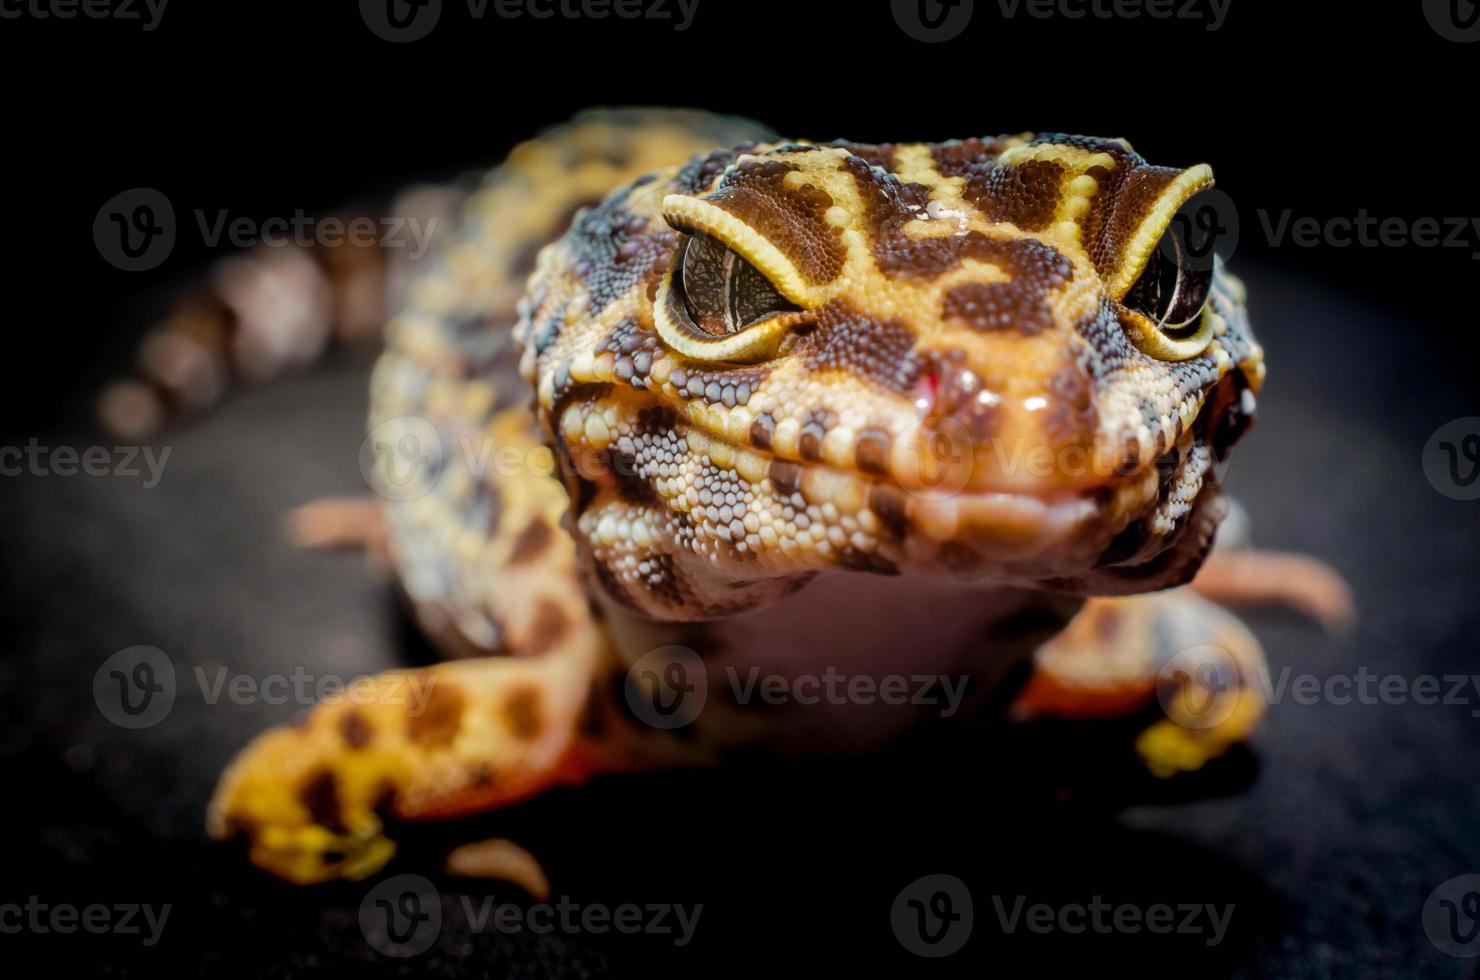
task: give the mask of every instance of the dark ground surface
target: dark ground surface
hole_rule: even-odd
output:
[[[37,952],[50,967],[116,976],[234,975],[577,976],[836,975],[1019,975],[1023,969],[1123,967],[1135,974],[1194,976],[1474,976],[1473,962],[1445,957],[1426,938],[1420,910],[1436,885],[1480,867],[1480,760],[1476,692],[1459,705],[1277,704],[1249,756],[1232,760],[1206,785],[1220,792],[1200,802],[1108,808],[1051,802],[1022,786],[1021,772],[1070,749],[1023,739],[846,764],[744,773],[678,774],[604,781],[502,814],[482,828],[515,837],[545,858],[557,892],[582,903],[703,903],[693,942],[679,949],[663,936],[472,933],[458,895],[520,900],[517,890],[437,878],[446,915],[436,948],[408,962],[385,958],[367,944],[356,917],[367,885],[295,890],[267,879],[203,838],[203,807],[222,764],[255,732],[294,713],[294,706],[207,704],[190,671],[199,664],[259,677],[303,667],[317,674],[351,675],[419,659],[386,589],[355,556],[295,552],[278,532],[282,513],[313,496],[361,491],[356,459],[364,386],[363,366],[342,360],[310,375],[238,396],[210,417],[172,433],[166,475],[153,490],[127,478],[7,478],[0,482],[0,583],[8,656],[0,665],[7,799],[0,901],[172,904],[157,945],[126,935],[0,935],[0,951]],[[1480,615],[1475,600],[1480,504],[1447,500],[1426,481],[1420,455],[1434,429],[1476,407],[1465,364],[1436,363],[1414,323],[1289,276],[1246,265],[1256,325],[1272,366],[1258,430],[1244,443],[1227,481],[1252,514],[1259,544],[1321,554],[1351,578],[1362,610],[1354,633],[1334,639],[1284,615],[1251,617],[1274,665],[1323,678],[1366,671],[1405,678],[1472,672]],[[1228,937],[1004,933],[991,900],[1233,905]],[[945,960],[920,960],[903,951],[890,928],[890,903],[907,882],[938,871],[962,878],[975,896],[974,933],[965,950]],[[109,654],[139,643],[166,650],[180,679],[173,712],[156,727],[132,732],[111,725],[92,700],[93,673]],[[95,432],[45,432],[51,445],[94,445]],[[415,850],[393,868],[417,871]]]

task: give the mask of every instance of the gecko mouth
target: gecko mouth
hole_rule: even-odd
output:
[[[1253,398],[1236,369],[1209,393],[1175,445],[1107,480],[1079,488],[1001,491],[908,485],[893,473],[872,474],[818,460],[793,460],[738,440],[715,425],[702,425],[656,394],[617,384],[580,384],[566,388],[554,406],[566,466],[579,477],[573,495],[578,516],[605,486],[610,494],[688,527],[722,507],[716,557],[748,563],[761,557],[772,576],[835,566],[1030,585],[1064,582],[1096,572],[1130,581],[1151,576],[1152,561],[1181,544],[1189,527],[1207,525],[1217,497],[1215,465],[1250,422]],[[712,503],[709,491],[674,476],[688,466],[691,472],[725,471],[713,478],[749,490],[748,514],[761,514],[765,524],[801,523],[795,513],[821,514],[831,525],[789,549],[764,536],[731,554],[724,546],[747,540],[744,513],[733,505]],[[654,457],[651,440],[663,441],[668,449]],[[615,424],[591,421],[597,415],[625,420]]]

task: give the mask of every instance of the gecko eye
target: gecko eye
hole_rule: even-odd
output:
[[[779,313],[796,311],[798,307],[788,302],[761,272],[717,239],[701,234],[695,234],[687,240],[674,280],[675,291],[682,297],[684,307],[693,325],[700,334],[712,338],[728,337]]]
[[[1213,279],[1212,252],[1206,251],[1207,259],[1202,261],[1190,249],[1178,224],[1174,222],[1150,257],[1140,277],[1131,287],[1124,299],[1124,304],[1148,317],[1160,332],[1175,338],[1197,330],[1199,320],[1208,300]]]

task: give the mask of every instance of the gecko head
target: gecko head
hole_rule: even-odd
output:
[[[1141,591],[1179,584],[1194,574],[1223,512],[1213,468],[1251,422],[1264,362],[1246,324],[1241,287],[1176,217],[1213,184],[1210,169],[1151,167],[1123,142],[1053,135],[910,145],[778,144],[717,151],[618,190],[540,255],[516,332],[524,371],[571,498],[570,525],[596,578],[612,596],[657,619],[716,618],[770,601],[826,570],[941,576],[1084,593]]]

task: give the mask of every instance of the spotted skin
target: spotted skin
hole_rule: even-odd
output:
[[[1252,638],[1193,599],[1096,599],[1080,613],[1083,596],[1153,591],[1187,583],[1208,551],[1222,508],[1213,466],[1247,425],[1264,372],[1237,281],[1217,269],[1205,309],[1189,335],[1166,336],[1128,298],[1179,205],[1212,182],[1210,170],[1151,167],[1122,142],[1043,134],[922,144],[785,143],[747,122],[672,110],[610,110],[587,114],[518,148],[468,201],[463,221],[413,282],[373,377],[370,425],[391,446],[415,436],[420,464],[381,509],[400,583],[428,634],[457,661],[374,678],[356,704],[327,703],[251,744],[224,775],[209,815],[215,836],[244,835],[257,865],[300,883],[371,874],[392,855],[395,822],[471,814],[603,772],[720,762],[739,749],[778,743],[776,722],[715,697],[694,726],[659,732],[634,717],[628,667],[654,646],[680,641],[701,648],[711,678],[730,665],[772,657],[781,639],[801,637],[829,663],[863,656],[924,658],[908,610],[928,610],[941,651],[981,681],[986,705],[1020,663],[1035,671],[1015,716],[1089,717],[1144,709],[1164,658],[1123,653],[1106,608],[1148,636],[1167,623],[1217,623],[1252,671],[1261,656]],[[1251,731],[1255,711],[1198,740],[1151,736],[1142,753],[1158,773],[1196,767]],[[865,595],[884,618],[856,641],[831,630],[832,604]],[[695,294],[740,275],[723,308],[695,306]],[[418,690],[418,701],[391,698],[391,688]]]

